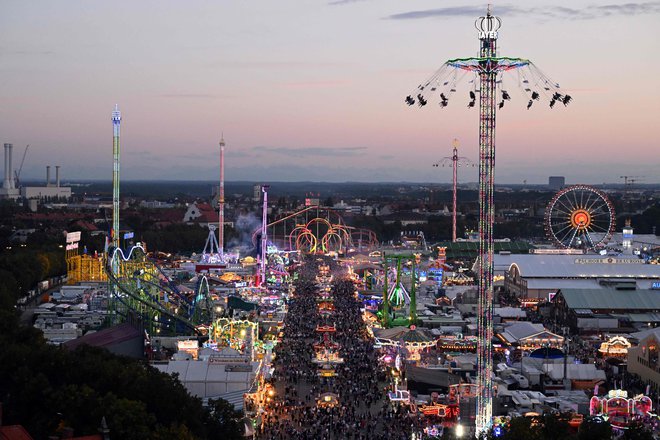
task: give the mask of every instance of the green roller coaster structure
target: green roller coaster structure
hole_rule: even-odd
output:
[[[171,335],[195,334],[205,335],[215,318],[214,313],[215,309],[206,277],[201,277],[194,289],[182,289],[168,277],[154,261],[147,257],[143,247],[138,244],[130,249],[127,256],[120,248],[111,248],[108,253],[108,262],[106,269],[111,297],[109,303],[110,316],[114,324],[130,319],[139,318],[148,334]]]

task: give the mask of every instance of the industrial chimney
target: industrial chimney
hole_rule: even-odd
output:
[[[46,185],[47,187],[50,186],[50,166],[46,166]]]
[[[60,166],[56,166],[56,187],[60,187],[60,177],[59,173],[60,169]]]
[[[11,162],[12,144],[8,143],[4,143],[4,175],[3,188],[7,189],[11,189],[13,187],[12,183],[13,183],[12,175]]]

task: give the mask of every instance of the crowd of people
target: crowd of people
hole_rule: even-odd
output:
[[[388,389],[384,369],[378,362],[378,358],[362,317],[353,282],[347,279],[345,269],[331,259],[310,257],[300,266],[293,296],[289,301],[282,339],[276,348],[272,384],[276,391],[272,400],[266,407],[257,433],[260,439],[409,439],[413,429],[417,429],[418,419],[402,407],[392,405],[387,398]],[[324,342],[322,334],[316,329],[321,326],[333,327],[331,339],[343,363],[333,364],[334,376],[321,377],[318,370],[328,367],[314,362],[316,354],[314,345]],[[327,298],[335,304],[332,313],[319,313],[318,306],[326,282],[331,284],[331,295]],[[321,396],[330,396],[327,401]]]

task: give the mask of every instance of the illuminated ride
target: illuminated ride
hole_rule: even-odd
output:
[[[251,360],[255,360],[256,350],[263,348],[259,339],[259,323],[248,320],[240,320],[225,318],[220,318],[213,321],[209,338],[209,342],[216,344],[218,349],[224,347],[229,347],[234,349],[244,355],[249,355]]]
[[[401,272],[400,267],[396,268],[390,268],[388,275],[388,283],[390,286],[387,293],[387,297],[390,305],[393,309],[398,310],[410,304],[410,295],[401,280]]]
[[[402,327],[400,332],[389,337],[376,337],[374,346],[385,353],[384,359],[386,361],[394,359],[391,354],[400,353],[404,354],[407,361],[415,362],[421,360],[421,352],[429,349],[435,347],[437,343],[435,339],[429,337],[415,328],[414,326],[410,329]]]
[[[591,397],[590,404],[590,414],[593,416],[602,416],[606,418],[615,429],[627,429],[632,421],[642,419],[651,413],[652,409],[652,399],[647,396],[642,394],[629,399],[627,391],[618,389],[620,390],[610,390],[606,396],[600,397],[595,395]]]
[[[418,86],[416,90],[404,99],[409,106],[425,107],[432,99],[441,108],[447,107],[455,94],[458,84],[464,80],[469,84],[467,108],[474,108],[479,100],[479,262],[478,333],[479,341],[477,356],[478,361],[477,382],[482,392],[477,401],[477,414],[475,420],[477,436],[492,426],[492,393],[493,349],[492,345],[493,329],[494,270],[494,242],[493,229],[495,216],[494,197],[495,133],[497,109],[501,109],[512,99],[513,89],[521,89],[524,94],[528,109],[543,98],[552,109],[558,104],[568,105],[573,98],[561,90],[558,84],[546,76],[528,59],[497,56],[498,31],[501,25],[500,18],[493,16],[488,8],[487,14],[475,20],[480,48],[478,57],[449,59],[426,81]],[[515,75],[506,73],[516,71]]]
[[[330,408],[335,407],[339,405],[339,395],[331,392],[322,393],[317,401],[317,406],[324,408]]]
[[[146,331],[152,334],[206,334],[214,313],[213,301],[211,297],[208,282],[205,277],[199,277],[195,290],[181,288],[167,277],[156,263],[147,257],[143,247],[139,243],[129,250],[127,255],[119,248],[110,248],[106,271],[110,289],[113,293],[110,302],[115,322],[139,318],[142,322]]]
[[[268,261],[266,275],[269,284],[274,285],[279,285],[285,282],[290,278],[290,274],[286,267],[289,263],[288,256],[284,253],[273,252],[268,255]]]
[[[632,345],[624,336],[619,335],[615,335],[604,342],[602,342],[598,350],[601,355],[606,358],[624,358],[627,356],[628,350]]]
[[[346,252],[352,250],[358,250],[374,248],[378,246],[378,241],[374,232],[369,230],[347,226],[340,214],[332,208],[317,206],[310,206],[291,214],[288,214],[266,225],[268,241],[279,249],[309,253]],[[252,240],[255,247],[263,227],[259,227],[253,232]]]
[[[416,286],[418,278],[416,265],[417,255],[387,255],[383,254],[383,298],[380,312],[382,320],[382,326],[386,328],[392,324],[397,325],[414,325],[417,321]],[[410,266],[409,272],[410,276],[410,292],[404,287],[402,278],[404,260],[406,265]],[[398,319],[390,312],[408,308],[408,317]]]
[[[615,215],[614,206],[603,192],[593,187],[585,185],[573,185],[557,192],[546,209],[545,227],[548,238],[561,248],[580,248],[597,250],[603,248],[612,237],[615,230]]]

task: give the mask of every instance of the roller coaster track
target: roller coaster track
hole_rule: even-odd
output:
[[[116,249],[110,254],[109,263],[106,267],[110,288],[113,293],[112,300],[114,312],[120,317],[126,318],[130,311],[140,316],[148,330],[159,332],[164,329],[171,333],[189,333],[189,329],[199,334],[201,325],[209,325],[213,318],[213,305],[207,280],[203,276],[197,283],[192,300],[185,295],[153,259],[148,258],[140,245],[130,249],[127,257],[121,249]],[[200,306],[204,301],[206,307]]]
[[[283,235],[279,238],[289,250],[300,250],[308,252],[314,252],[320,250],[327,251],[332,242],[339,242],[338,246],[347,249],[352,248],[373,247],[379,245],[375,234],[372,230],[347,226],[339,212],[330,207],[310,206],[301,210],[285,216],[267,224],[267,228],[273,228],[281,224],[286,225],[287,221],[305,215],[303,223],[296,222],[287,235],[285,226]],[[328,230],[324,236],[318,236],[309,226],[323,224]],[[252,243],[256,246],[258,236],[263,228],[259,227],[252,233]],[[315,211],[314,216],[310,219],[307,214]],[[269,238],[277,235],[269,233]],[[323,212],[326,217],[319,217]]]

